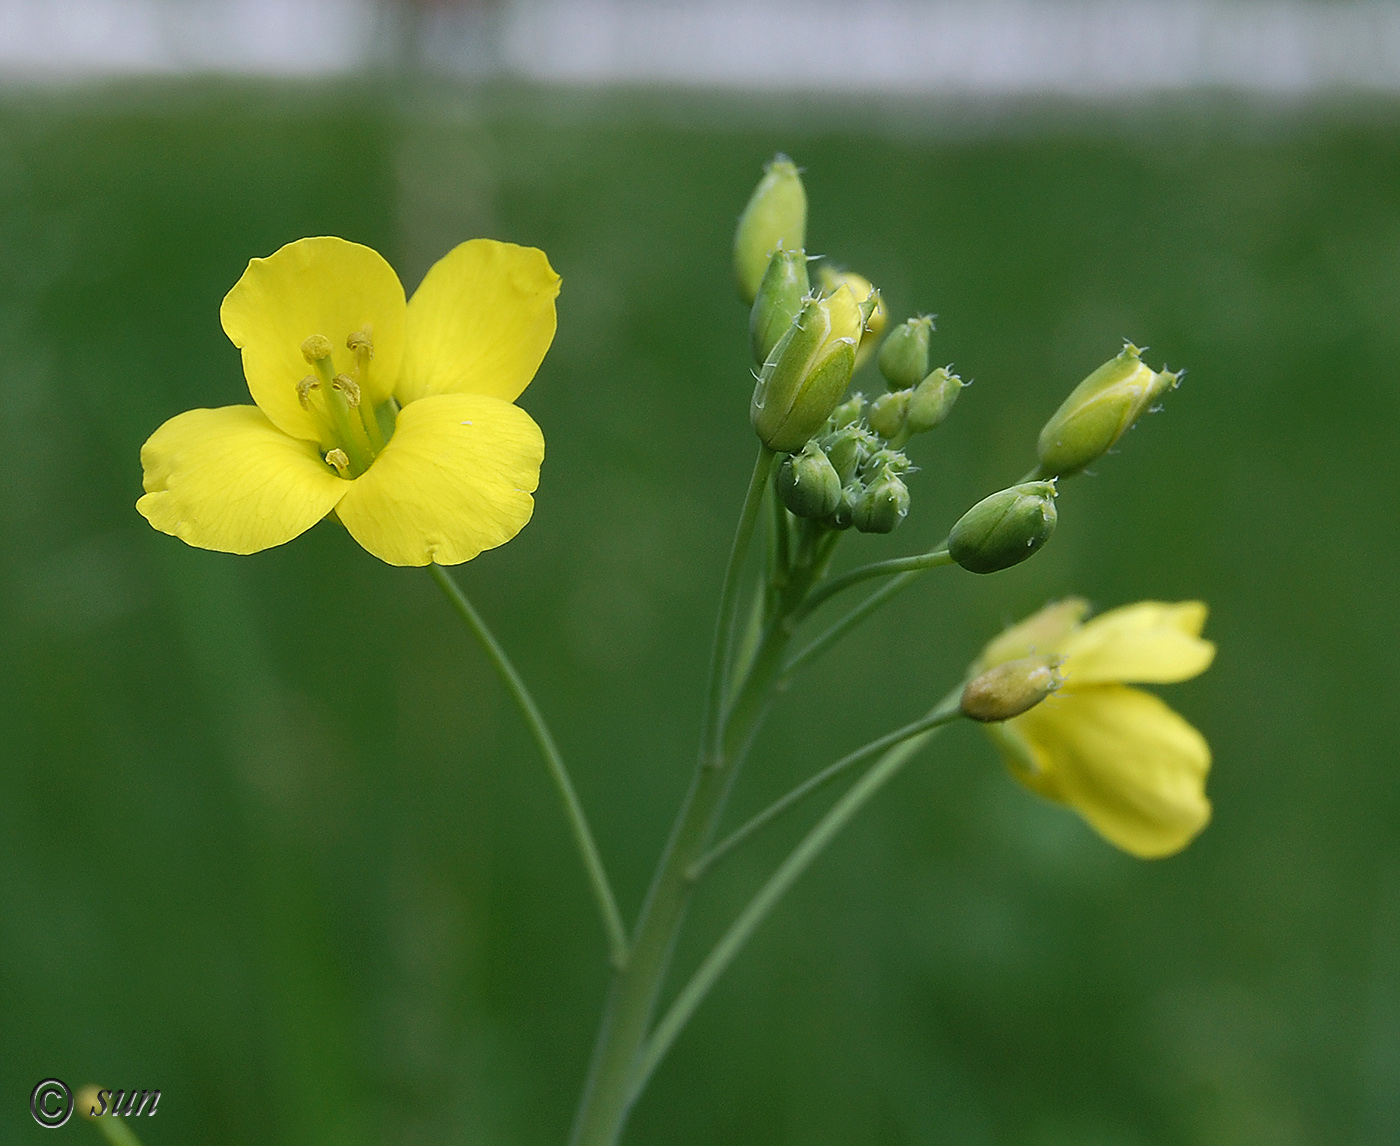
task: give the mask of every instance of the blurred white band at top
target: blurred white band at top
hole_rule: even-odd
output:
[[[243,73],[292,76],[344,73],[390,64],[437,72],[514,77],[545,84],[637,84],[737,90],[897,94],[1058,92],[1108,96],[1209,87],[1290,94],[1342,89],[1400,90],[1400,4],[1387,0],[790,0],[148,0],[0,0],[0,77],[64,79],[91,74]]]

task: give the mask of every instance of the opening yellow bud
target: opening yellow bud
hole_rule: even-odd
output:
[[[1062,660],[1057,657],[1031,656],[998,665],[978,675],[965,686],[961,701],[961,712],[969,718],[984,723],[998,722],[1017,716],[1038,704],[1062,685],[1063,678],[1057,669]]]

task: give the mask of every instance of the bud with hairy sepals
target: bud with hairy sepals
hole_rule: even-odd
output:
[[[886,468],[881,474],[862,491],[851,506],[851,520],[858,531],[865,533],[890,533],[907,517],[910,504],[910,495],[902,479]]]
[[[734,245],[734,266],[739,295],[747,305],[753,303],[768,266],[771,254],[780,247],[791,252],[805,248],[807,200],[798,169],[786,156],[779,154],[765,168],[765,172],[750,198],[737,226]]]
[[[1094,371],[1075,388],[1043,428],[1038,440],[1039,474],[1046,477],[1064,477],[1078,473],[1106,453],[1158,398],[1178,384],[1178,374],[1154,371],[1141,362],[1138,348],[1128,343],[1116,357]]]
[[[931,317],[922,316],[909,319],[891,332],[881,348],[876,362],[891,391],[915,388],[928,374],[929,344],[934,325]]]
[[[881,437],[891,441],[900,438],[904,431],[907,414],[914,391],[910,389],[891,392],[877,397],[870,405],[868,415],[869,424]]]
[[[1035,553],[1053,532],[1057,517],[1053,499],[1056,494],[1054,481],[1034,481],[1010,487],[983,499],[964,514],[950,531],[948,545],[950,555],[963,568],[976,573],[993,573],[1020,563]]]
[[[848,289],[843,288],[829,299],[809,299],[767,359],[757,381],[751,404],[751,421],[761,441],[777,452],[795,452],[825,426],[849,384],[862,322],[860,308]]]
[[[979,722],[989,723],[1007,720],[1033,708],[1061,686],[1063,678],[1058,671],[1060,657],[1030,656],[998,665],[969,680],[963,691],[960,706],[963,715]]]
[[[775,481],[777,492],[783,504],[797,517],[816,519],[828,517],[837,509],[841,499],[841,480],[825,452],[813,442],[808,442],[801,453],[786,457],[779,467]]]
[[[771,257],[750,313],[750,338],[755,361],[762,365],[794,320],[810,290],[805,252],[799,249],[790,251],[780,247]]]
[[[933,429],[946,419],[965,384],[957,375],[950,373],[947,368],[940,367],[936,369],[918,384],[909,401],[905,418],[905,428],[909,434],[923,433]]]

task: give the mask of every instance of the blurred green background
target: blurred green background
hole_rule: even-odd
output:
[[[1138,863],[1013,784],[975,728],[946,733],[814,868],[703,1007],[636,1112],[628,1142],[642,1144],[1130,1146],[1388,1144],[1400,1140],[1400,786],[1395,775],[1397,354],[1400,349],[1400,103],[1262,104],[1211,97],[1137,106],[833,103],[373,84],[267,86],[193,82],[0,92],[0,393],[8,427],[0,454],[0,1140],[98,1141],[77,1119],[51,1137],[28,1117],[28,1092],[41,1077],[163,1091],[146,1144],[563,1143],[604,992],[603,943],[543,767],[497,681],[424,572],[380,566],[331,524],[251,559],[195,551],[149,529],[134,511],[144,437],[179,410],[248,400],[217,306],[248,260],[305,234],[342,234],[382,250],[410,287],[457,241],[481,234],[543,247],[564,279],[556,344],[523,400],[549,446],[535,519],[517,540],[460,570],[553,721],[631,916],[690,771],[714,596],[752,453],[745,315],[729,284],[730,229],[765,159],[782,148],[807,168],[811,245],[875,279],[896,314],[937,312],[936,356],[974,380],[948,425],[915,443],[914,513],[892,539],[850,538],[843,563],[927,547],[970,502],[1025,471],[1038,427],[1072,384],[1130,338],[1188,377],[1181,390],[1060,499],[1060,529],[1041,557],[993,579],[938,570],[822,663],[782,702],[734,798],[733,820],[836,756],[926,709],[1001,624],[1071,591],[1106,607],[1144,598],[1209,600],[1220,658],[1204,678],[1162,691],[1213,743],[1215,823],[1178,859]],[[803,826],[794,821],[744,854],[705,889],[678,958],[684,971]]]

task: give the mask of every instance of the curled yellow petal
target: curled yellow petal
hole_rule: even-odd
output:
[[[137,510],[157,529],[197,547],[239,554],[252,553],[290,541],[327,515],[350,486],[325,466],[314,444],[285,435],[255,406],[189,410],[163,423],[141,449],[145,495],[137,501]]]
[[[408,343],[397,393],[403,404],[434,394],[473,393],[513,401],[530,383],[552,341],[556,327],[555,301],[561,282],[541,250],[479,238],[461,244],[433,265],[408,304]]]
[[[1111,610],[1097,616],[1067,636],[1056,650],[1066,658],[1061,670],[1070,688],[1118,682],[1169,683],[1190,679],[1205,670],[1214,658],[1215,645],[1199,637],[1207,615],[1207,606],[1199,601],[1172,603],[1145,601]]]
[[[529,415],[510,403],[474,393],[429,396],[405,406],[399,414],[394,436],[367,472],[353,482],[336,510],[341,521],[362,547],[391,565],[460,564],[513,538],[530,519],[544,449],[542,433]]]
[[[986,645],[973,670],[974,674],[997,665],[1032,655],[1052,655],[1058,653],[1065,638],[1079,625],[1089,608],[1089,603],[1082,598],[1070,597],[1049,604],[1034,614],[1008,628]]]
[[[1114,685],[1075,690],[1067,689],[1007,724],[1025,750],[1024,762],[1035,766],[1029,776],[1014,767],[1013,772],[1033,789],[1074,808],[1107,840],[1139,858],[1158,858],[1178,852],[1207,825],[1212,809],[1203,789],[1211,760],[1209,746],[1198,731],[1155,696],[1126,686]]]
[[[328,339],[331,350],[331,376],[342,374],[356,378],[363,398],[375,406],[391,395],[402,363],[406,306],[402,285],[392,267],[372,248],[333,237],[313,237],[287,244],[267,258],[254,259],[223,301],[220,316],[226,335],[241,349],[245,376],[253,399],[275,425],[295,437],[318,441],[320,430],[314,414],[300,404],[297,386],[312,371],[302,352],[303,341],[318,335]],[[374,348],[367,379],[360,378],[347,338],[366,333]]]

